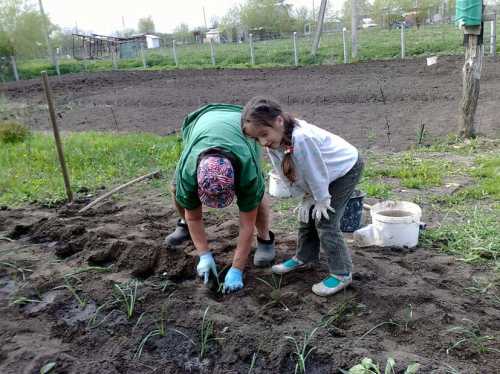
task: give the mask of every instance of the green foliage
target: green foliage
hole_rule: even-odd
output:
[[[151,16],[147,16],[149,17],[140,18],[138,22],[138,33],[145,34],[150,34],[155,33],[155,25],[153,20]]]
[[[26,141],[30,135],[30,131],[25,125],[12,121],[6,122],[0,122],[0,143],[20,143]]]
[[[175,136],[163,137],[150,134],[119,134],[92,132],[67,134],[62,140],[72,188],[75,192],[81,189],[94,191],[103,186],[108,186],[126,181],[155,169],[160,169],[168,172],[173,169],[180,154],[180,143]],[[64,186],[52,136],[44,134],[36,133],[23,143],[6,144],[0,147],[0,205],[10,205],[14,206],[30,202],[51,203],[65,199]]]
[[[242,6],[240,10],[240,20],[243,27],[249,30],[262,28],[266,31],[281,32],[289,32],[294,31],[293,28],[294,23],[291,14],[291,6],[285,3],[285,1],[267,0],[247,0]]]
[[[341,370],[344,374],[383,374],[378,364],[374,363],[372,359],[366,357],[362,359],[361,363],[354,366],[347,371]],[[387,360],[385,369],[383,373],[386,374],[394,374],[396,364],[394,359],[389,357]],[[416,374],[420,367],[420,364],[414,363],[408,366],[404,372],[404,374]]]

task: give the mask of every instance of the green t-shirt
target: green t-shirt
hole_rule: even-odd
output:
[[[240,211],[247,212],[256,208],[260,203],[263,197],[265,189],[265,182],[260,163],[260,146],[254,141],[244,136],[240,126],[242,106],[223,104],[209,104],[188,115],[183,122],[182,128],[183,150],[176,171],[176,201],[183,207],[190,210],[194,209],[202,204],[198,198],[197,169],[198,161],[200,154],[214,148],[220,149],[228,153],[235,164],[235,193]]]

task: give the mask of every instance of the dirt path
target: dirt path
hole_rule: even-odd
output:
[[[353,247],[354,285],[347,292],[328,299],[316,297],[309,288],[327,274],[326,260],[322,259],[316,268],[285,276],[282,281],[282,299],[273,298],[270,287],[260,280],[273,281],[269,271],[249,268],[245,275],[246,288],[237,294],[219,298],[207,291],[194,276],[194,248],[189,244],[176,252],[167,252],[161,245],[162,237],[174,227],[176,218],[173,210],[147,189],[139,188],[122,198],[81,215],[76,212],[83,203],[50,211],[34,209],[0,211],[0,231],[9,232],[16,242],[0,241],[1,260],[25,269],[23,274],[4,267],[0,271],[0,340],[0,373],[37,373],[44,364],[54,362],[59,373],[247,373],[255,353],[254,373],[293,373],[295,364],[292,344],[284,337],[292,336],[301,341],[304,333],[330,318],[330,324],[318,330],[310,344],[315,349],[307,362],[309,373],[336,373],[357,363],[365,356],[384,362],[388,356],[396,359],[399,369],[415,360],[422,365],[420,373],[448,373],[451,366],[461,373],[493,374],[498,372],[499,353],[479,353],[477,347],[468,342],[446,354],[447,348],[461,337],[445,332],[453,326],[478,327],[481,336],[500,336],[500,313],[498,299],[489,293],[463,291],[477,279],[488,280],[495,276],[483,268],[464,264],[455,258],[419,248],[413,251]],[[208,231],[211,246],[221,267],[230,263],[238,229],[235,211],[216,216],[214,211],[208,217]],[[132,275],[139,278],[138,297],[134,315],[128,320],[122,305],[113,302],[113,283],[128,281]],[[216,337],[224,339],[211,342],[206,358],[199,359],[200,323],[207,306],[209,319],[213,319]],[[293,255],[295,247],[295,235],[288,232],[278,232],[278,260]],[[145,344],[140,359],[134,359],[142,339],[157,327],[163,305],[166,336],[153,336]],[[65,284],[65,277],[87,303],[81,306],[67,289],[53,289]],[[73,274],[89,266],[107,267],[108,272],[92,270]],[[38,301],[20,305],[11,304],[22,297]]]
[[[381,61],[344,65],[278,69],[230,70],[131,71],[68,75],[52,82],[62,129],[72,131],[97,130],[140,131],[167,134],[177,131],[184,116],[199,106],[209,102],[245,103],[250,97],[259,94],[270,94],[280,101],[291,111],[315,124],[332,130],[362,148],[381,147],[399,150],[416,143],[418,130],[423,122],[430,138],[454,132],[461,92],[461,70],[463,62],[461,58],[443,56],[436,65],[427,68],[424,58],[402,61]],[[50,129],[39,79],[1,86],[18,114],[35,129]],[[483,134],[499,136],[498,105],[500,101],[500,63],[486,60],[482,76],[480,105],[478,112],[478,128]],[[387,135],[386,116],[389,123],[390,140]],[[384,105],[381,89],[386,101]]]

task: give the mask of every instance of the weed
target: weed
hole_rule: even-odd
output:
[[[135,309],[135,305],[137,300],[137,291],[139,282],[136,279],[130,282],[123,285],[118,284],[114,284],[114,288],[117,292],[116,299],[122,303],[125,309],[126,314],[129,320],[133,317]]]
[[[348,298],[338,305],[334,307],[327,312],[325,316],[323,316],[319,324],[319,326],[326,328],[333,326],[337,326],[347,319],[347,316],[355,311],[359,307],[355,299],[356,298]]]
[[[293,295],[293,292],[289,292],[283,293],[281,286],[282,286],[282,275],[280,275],[279,280],[273,273],[272,275],[271,281],[267,281],[261,278],[256,278],[260,281],[266,285],[271,289],[269,296],[270,296],[271,301],[262,307],[262,311],[270,307],[278,304],[282,306],[285,311],[291,311],[283,301],[283,297],[284,298],[289,295]]]
[[[93,316],[89,319],[88,324],[88,328],[93,329],[99,327],[100,325],[106,321],[109,316],[113,311],[114,310],[112,310],[98,322],[97,321],[98,316],[101,311],[108,307],[111,307],[115,305],[120,302],[117,300],[111,300],[106,302],[98,307],[97,308]]]
[[[453,350],[464,345],[469,346],[474,350],[479,353],[495,352],[500,353],[500,350],[488,346],[488,343],[496,341],[495,337],[487,335],[481,335],[480,329],[478,325],[469,319],[462,319],[466,323],[463,325],[455,326],[448,329],[443,334],[454,334],[457,338],[446,351],[448,355]]]
[[[5,144],[10,143],[21,143],[25,141],[30,135],[30,131],[25,125],[15,122],[9,121],[11,122],[0,122],[0,142]]]
[[[15,263],[5,262],[0,262],[0,266],[10,268],[15,270],[16,277],[18,273],[20,273],[22,277],[22,280],[24,281],[26,280],[26,276],[25,273],[28,272],[30,273],[33,272],[31,269],[24,268],[16,265]]]
[[[85,299],[79,296],[77,290],[70,284],[69,279],[70,278],[65,278],[65,283],[66,284],[52,288],[55,290],[60,289],[66,289],[70,291],[77,301],[80,307],[83,308],[86,306],[87,302]]]
[[[304,337],[302,341],[299,341],[295,338],[291,336],[285,336],[286,339],[294,344],[295,349],[294,354],[296,358],[295,374],[300,373],[304,374],[306,371],[306,363],[307,359],[312,352],[316,348],[310,346],[312,340],[314,336],[320,327],[317,327],[312,330],[304,332]]]
[[[367,195],[365,196],[383,199],[387,199],[391,196],[392,190],[391,186],[387,184],[379,182],[373,182],[368,180],[364,180],[361,184],[361,190]]]
[[[385,321],[380,323],[376,325],[361,336],[358,340],[358,342],[365,338],[365,337],[378,328],[383,326],[386,325],[395,326],[400,328],[401,326],[401,324],[397,322],[390,320],[389,321]]]

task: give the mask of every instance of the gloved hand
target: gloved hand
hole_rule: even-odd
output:
[[[225,293],[229,293],[234,292],[243,288],[243,272],[235,267],[231,267],[227,273],[224,281],[223,292]]]
[[[327,219],[328,221],[329,217],[328,211],[330,211],[334,213],[336,211],[330,206],[331,202],[331,200],[332,199],[328,198],[322,201],[316,202],[315,202],[312,214],[312,217],[318,222],[323,218]]]
[[[197,266],[197,270],[198,276],[203,278],[205,284],[209,283],[208,282],[209,276],[211,271],[216,276],[214,277],[218,277],[216,265],[213,257],[211,252],[208,252],[200,256],[199,262]]]
[[[300,205],[298,208],[298,218],[300,222],[307,223],[309,222],[309,213],[311,208],[314,204],[314,200],[311,196],[306,194],[304,196]]]

